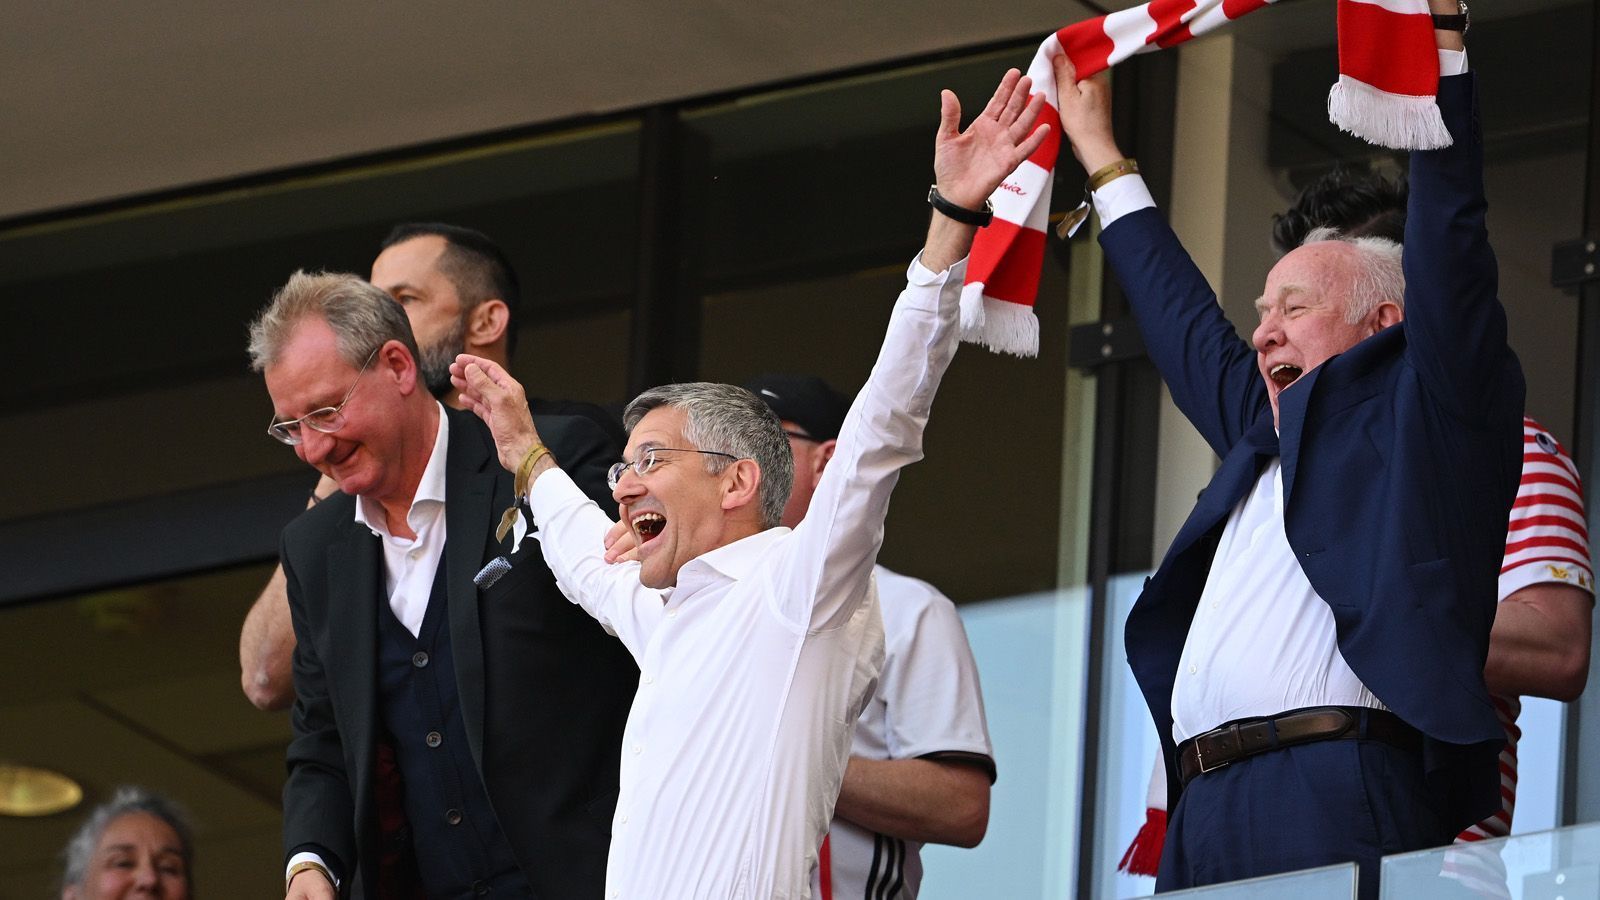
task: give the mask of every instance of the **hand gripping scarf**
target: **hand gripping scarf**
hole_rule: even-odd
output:
[[[990,197],[995,213],[992,223],[979,232],[973,246],[961,302],[962,339],[1023,357],[1038,355],[1038,324],[1032,310],[1042,269],[1054,166],[1062,142],[1052,60],[1062,53],[1069,54],[1081,78],[1087,78],[1131,56],[1177,45],[1268,4],[1273,0],[1154,0],[1146,4],[1067,26],[1044,39],[1028,70],[1033,92],[1043,94],[1047,101],[1033,127],[1048,124],[1052,130],[1039,149],[1005,180]],[[1428,0],[1338,0],[1340,77],[1328,96],[1330,120],[1343,129],[1370,142],[1399,149],[1430,149],[1449,145],[1449,138],[1433,100],[1439,75]]]

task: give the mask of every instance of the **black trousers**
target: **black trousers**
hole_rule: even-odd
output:
[[[1156,886],[1158,892],[1262,876],[1353,861],[1359,864],[1360,898],[1377,900],[1380,859],[1385,855],[1442,846],[1455,837],[1440,824],[1435,801],[1424,787],[1420,759],[1414,754],[1373,740],[1318,741],[1257,755],[1194,778],[1184,790],[1171,816]]]

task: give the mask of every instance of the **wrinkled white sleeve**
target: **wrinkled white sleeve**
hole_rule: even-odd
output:
[[[815,491],[807,513],[771,564],[761,570],[778,615],[794,627],[821,630],[844,625],[868,595],[868,580],[881,544],[889,499],[901,468],[922,457],[922,436],[933,396],[956,348],[958,311],[966,260],[937,275],[922,267],[919,257],[908,269],[908,284],[896,302],[878,360],[843,422],[835,451]]]
[[[650,637],[663,615],[662,594],[639,583],[639,563],[608,564],[604,559],[604,537],[614,522],[582,492],[566,473],[558,468],[542,474],[529,489],[527,500],[539,530],[536,536],[546,562],[564,595],[594,617],[607,631],[617,636],[638,662]]]

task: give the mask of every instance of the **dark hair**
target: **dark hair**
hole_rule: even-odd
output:
[[[1300,246],[1311,231],[1321,227],[1335,228],[1346,237],[1378,237],[1403,244],[1408,186],[1403,174],[1393,181],[1371,172],[1356,172],[1341,168],[1332,170],[1304,187],[1290,210],[1273,217],[1272,240],[1275,249],[1281,256]]]
[[[445,240],[446,247],[439,261],[439,269],[455,286],[462,303],[463,315],[485,300],[498,298],[506,304],[508,311],[506,337],[508,358],[515,352],[520,298],[520,284],[514,268],[503,250],[484,233],[468,228],[439,222],[415,222],[396,225],[382,242],[379,252],[397,244],[419,237],[436,236]]]

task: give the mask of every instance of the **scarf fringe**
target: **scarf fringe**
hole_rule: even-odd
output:
[[[1167,825],[1167,811],[1156,808],[1147,808],[1146,820],[1127,849],[1118,865],[1119,870],[1131,875],[1153,877],[1157,876]]]
[[[983,282],[964,285],[960,303],[960,336],[963,341],[978,344],[992,350],[1026,358],[1037,357],[1039,348],[1039,326],[1032,307],[982,295]]]
[[[1411,96],[1388,93],[1349,76],[1341,75],[1327,97],[1329,119],[1342,130],[1368,142],[1393,149],[1424,150],[1440,149],[1451,145],[1452,140],[1433,96]]]

